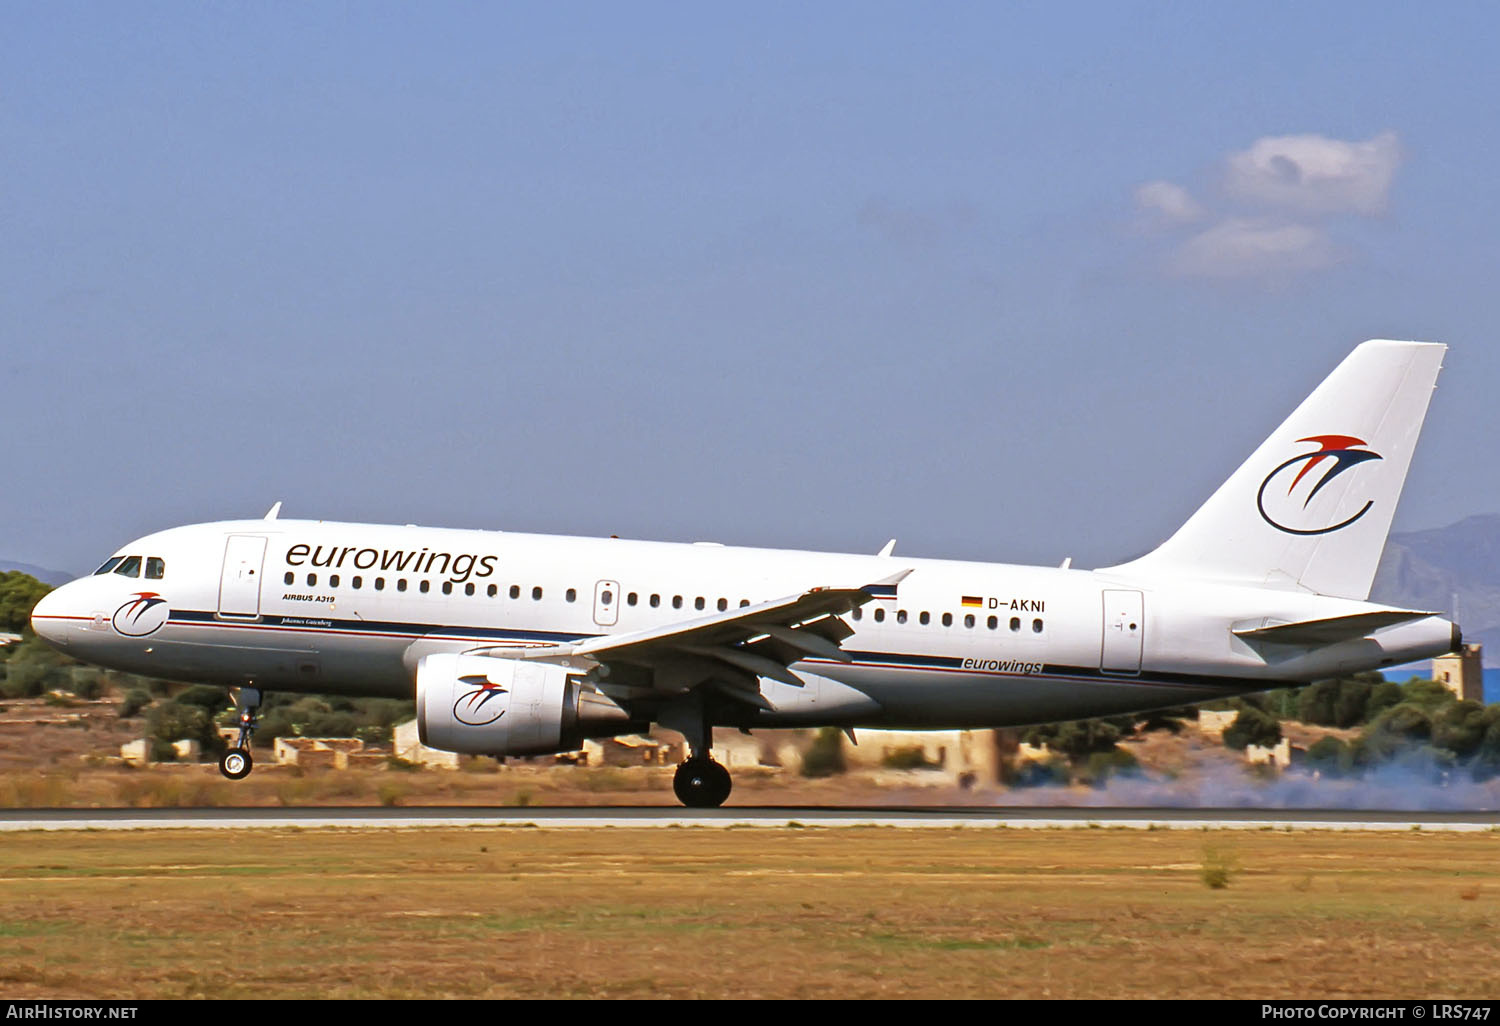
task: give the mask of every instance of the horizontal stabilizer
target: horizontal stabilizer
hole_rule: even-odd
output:
[[[1233,633],[1244,640],[1293,645],[1320,645],[1360,638],[1380,629],[1437,615],[1430,612],[1394,610],[1377,611],[1249,628],[1234,629]]]

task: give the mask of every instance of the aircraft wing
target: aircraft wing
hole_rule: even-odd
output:
[[[796,595],[645,630],[593,637],[577,642],[521,648],[487,648],[474,650],[473,654],[555,662],[573,666],[622,664],[656,670],[657,690],[684,690],[711,679],[732,689],[733,696],[761,706],[758,677],[766,677],[799,687],[805,683],[787,667],[808,656],[843,661],[850,659],[838,645],[854,631],[839,617],[881,595],[891,594],[910,569],[876,582],[856,587],[815,587]]]

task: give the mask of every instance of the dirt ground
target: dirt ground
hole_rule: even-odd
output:
[[[0,990],[9,999],[243,997],[310,998],[547,997],[900,998],[1495,998],[1500,981],[1491,941],[1500,925],[1500,835],[1065,830],[699,829],[511,829],[165,831],[13,834],[0,837]]]
[[[143,769],[120,765],[120,746],[140,736],[144,719],[121,720],[115,701],[54,703],[38,699],[0,702],[0,807],[112,807],[348,805],[674,805],[671,768],[581,768],[538,760],[468,759],[458,771],[407,771],[381,766],[344,770],[308,770],[274,765],[269,749],[256,749],[257,768],[247,779],[233,783],[221,777],[213,764],[159,764]],[[734,767],[730,805],[920,805],[995,804],[1004,796],[1017,803],[1062,801],[1084,803],[1104,798],[1081,788],[1071,796],[1054,788],[1041,797],[1032,789],[1009,791],[993,781],[960,787],[956,776],[933,770],[864,770],[816,780],[781,769]],[[1191,730],[1175,735],[1162,730],[1128,745],[1143,767],[1152,773],[1217,772],[1243,775],[1238,758],[1220,744]]]

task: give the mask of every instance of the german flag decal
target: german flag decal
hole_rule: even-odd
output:
[[[982,607],[983,603],[982,598],[974,596],[963,596],[961,600],[961,605],[966,608],[975,608]]]

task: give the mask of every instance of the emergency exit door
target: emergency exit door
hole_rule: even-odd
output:
[[[1141,591],[1125,590],[1104,590],[1103,595],[1103,634],[1101,654],[1101,670],[1107,673],[1138,674],[1141,668],[1144,630],[1143,597]]]
[[[218,612],[221,617],[237,619],[257,619],[260,614],[260,593],[264,555],[267,542],[266,537],[231,535],[227,539],[221,578]]]
[[[617,581],[601,580],[596,583],[594,607],[594,618],[597,625],[604,626],[614,626],[618,620],[619,586]]]

